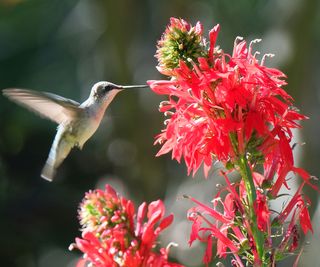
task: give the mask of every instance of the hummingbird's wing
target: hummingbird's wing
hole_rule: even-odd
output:
[[[77,116],[84,110],[78,106],[81,105],[75,101],[51,93],[22,89],[14,89],[4,89],[3,94],[11,100],[25,107],[43,117],[50,119],[55,122],[59,124]]]

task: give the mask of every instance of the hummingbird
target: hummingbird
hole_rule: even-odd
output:
[[[81,150],[85,143],[95,132],[99,126],[106,110],[112,101],[116,94],[125,89],[138,88],[145,88],[149,86],[145,85],[136,85],[126,86],[118,85],[105,81],[101,81],[94,84],[89,95],[88,99],[81,104],[75,101],[52,93],[13,88],[4,89],[2,94],[11,100],[27,108],[45,118],[52,120],[58,124],[57,131],[46,162],[41,173],[41,177],[49,181],[53,180],[57,169],[68,155],[73,147],[77,147]]]

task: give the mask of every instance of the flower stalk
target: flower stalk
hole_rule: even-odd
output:
[[[265,261],[264,242],[264,237],[263,233],[258,229],[257,222],[257,218],[255,212],[254,205],[257,199],[256,192],[256,188],[255,188],[251,169],[249,165],[245,155],[241,155],[238,162],[239,171],[244,182],[246,190],[248,202],[248,207],[247,211],[250,217],[250,224],[253,236],[259,257],[261,266],[268,266],[262,263],[266,262]]]

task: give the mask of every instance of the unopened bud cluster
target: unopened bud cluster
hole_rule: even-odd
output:
[[[166,74],[170,74],[170,71],[178,67],[179,65],[179,61],[182,60],[186,62],[190,60],[196,61],[198,57],[202,57],[206,55],[205,43],[202,37],[202,25],[198,22],[194,28],[188,23],[182,19],[171,18],[171,23],[168,27],[159,41],[158,44],[156,56],[159,62],[158,68],[161,73]]]
[[[85,197],[82,202],[79,209],[79,217],[81,226],[83,231],[94,231],[99,233],[107,228],[115,227],[115,225],[129,226],[128,215],[127,216],[126,206],[122,205],[125,200],[117,197],[115,192],[113,192],[110,187],[109,190],[105,191],[101,190],[90,191],[86,193]]]

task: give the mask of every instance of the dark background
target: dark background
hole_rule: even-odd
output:
[[[287,90],[296,100],[296,105],[311,119],[303,123],[304,127],[297,136],[298,142],[307,142],[296,154],[297,165],[304,167],[315,175],[319,175],[320,133],[319,117],[320,85],[320,5],[318,0],[250,0],[246,1],[182,0],[120,0],[116,1],[80,0],[0,0],[0,88],[18,87],[51,92],[79,101],[86,99],[93,84],[101,79],[121,84],[143,84],[146,80],[164,78],[154,69],[157,63],[154,57],[157,42],[172,16],[185,18],[193,24],[199,20],[204,24],[206,34],[217,23],[222,24],[218,42],[225,51],[231,53],[235,37],[240,35],[249,40],[262,37],[263,42],[254,47],[264,53],[274,53],[276,57],[267,61],[267,65],[278,67],[289,75]],[[161,130],[163,118],[158,111],[158,105],[162,98],[154,94],[148,88],[119,94],[111,105],[98,131],[86,144],[82,151],[75,149],[59,169],[56,180],[50,183],[40,178],[39,174],[48,154],[55,132],[56,125],[35,115],[0,96],[0,265],[5,266],[28,267],[75,266],[79,253],[67,251],[76,236],[80,236],[77,214],[78,205],[86,191],[110,183],[127,197],[138,203],[155,200],[159,198],[165,199],[169,210],[177,213],[175,224],[163,238],[163,247],[171,240],[179,243],[179,248],[172,248],[172,255],[187,266],[201,266],[203,247],[195,245],[190,250],[186,244],[190,225],[186,220],[186,211],[192,204],[176,199],[187,192],[200,199],[211,200],[215,189],[214,173],[206,182],[200,172],[194,179],[187,177],[185,166],[170,160],[170,154],[160,158],[153,157],[159,148],[153,146],[154,136]],[[306,188],[306,192],[313,201],[312,211],[315,234],[306,238],[312,243],[306,245],[300,266],[316,266],[319,262],[319,216],[316,193]],[[291,266],[288,262],[282,266]]]

